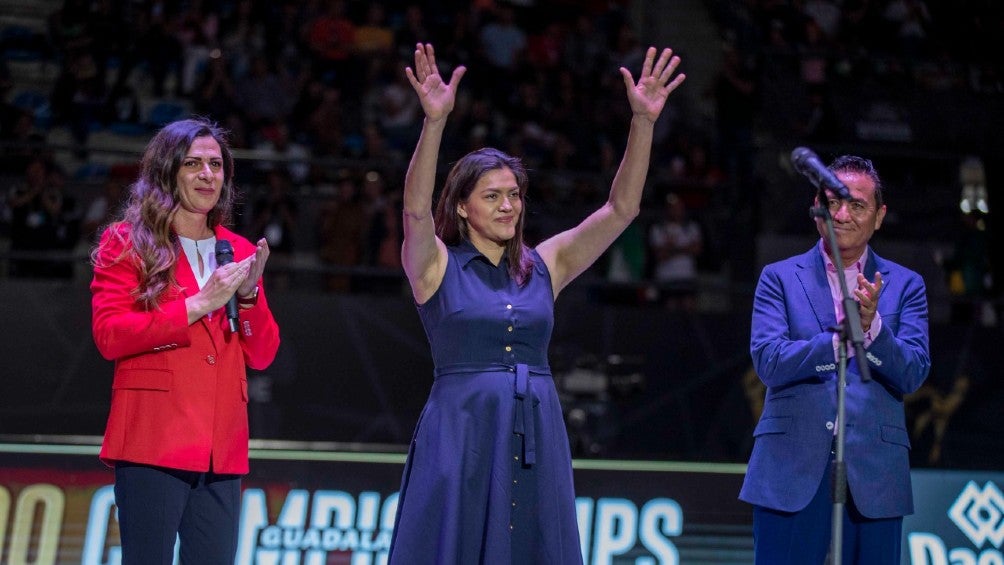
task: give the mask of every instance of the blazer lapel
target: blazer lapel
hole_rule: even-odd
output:
[[[175,275],[177,282],[182,288],[181,293],[186,297],[192,296],[198,293],[200,289],[194,273],[186,255],[179,245],[178,256],[176,263]],[[214,331],[214,327],[219,327],[222,315],[222,311],[218,309],[199,319],[196,323],[201,325],[213,340],[216,346],[217,335],[218,331]]]
[[[822,258],[817,247],[813,247],[808,253],[804,254],[799,262],[798,269],[795,274],[798,277],[821,330],[826,331],[836,325],[836,316]]]

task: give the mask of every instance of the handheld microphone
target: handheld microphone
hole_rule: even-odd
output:
[[[805,177],[818,189],[828,190],[842,200],[850,200],[851,196],[848,187],[840,181],[833,172],[826,168],[813,151],[805,147],[796,147],[791,154],[791,160],[795,170]]]
[[[234,254],[232,246],[230,242],[220,238],[216,243],[215,248],[215,254],[217,265],[222,266],[234,262]],[[225,308],[231,332],[237,333],[239,327],[238,322],[238,306],[236,292],[230,298],[226,304]]]

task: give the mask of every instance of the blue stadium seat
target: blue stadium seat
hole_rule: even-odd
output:
[[[151,128],[159,128],[166,124],[176,120],[185,118],[188,113],[187,107],[182,103],[167,101],[160,101],[153,104],[147,113],[144,123]]]
[[[52,119],[52,112],[48,97],[39,91],[27,89],[20,92],[14,96],[11,103],[15,106],[30,112],[34,118],[36,127],[43,129],[47,129],[51,123]]]
[[[14,24],[9,24],[0,31],[0,52],[7,60],[26,61],[38,61],[48,58],[48,47],[43,35],[26,26]]]

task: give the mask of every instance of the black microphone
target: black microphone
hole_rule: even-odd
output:
[[[841,199],[848,200],[852,198],[846,185],[841,182],[832,171],[827,168],[813,151],[805,147],[796,147],[791,154],[791,160],[796,170],[805,177],[818,189],[828,190]]]
[[[234,262],[234,256],[233,249],[230,242],[224,239],[220,239],[216,241],[215,250],[216,261],[218,266],[222,266]],[[226,304],[226,314],[229,321],[230,331],[236,333],[238,330],[238,306],[236,292],[230,298]]]

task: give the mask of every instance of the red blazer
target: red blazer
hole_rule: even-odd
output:
[[[146,312],[130,294],[138,287],[139,272],[133,257],[114,262],[125,245],[111,233],[116,229],[128,241],[129,227],[121,224],[107,229],[101,240],[99,258],[104,267],[94,269],[92,292],[92,332],[96,344],[103,357],[115,361],[111,406],[100,457],[107,465],[126,461],[192,471],[243,474],[248,471],[247,366],[260,370],[272,363],[279,344],[278,327],[268,307],[261,280],[256,306],[240,310],[239,334],[231,334],[223,307],[189,326],[184,300],[199,290],[192,268],[181,252],[175,267],[175,279],[181,288],[168,288],[159,299],[159,308]],[[236,261],[255,253],[254,244],[222,227],[215,228],[215,237],[231,241]]]

